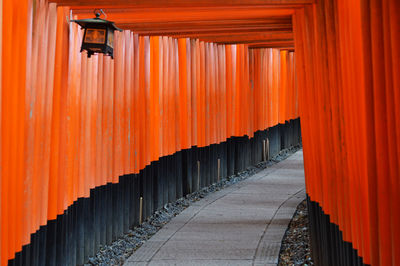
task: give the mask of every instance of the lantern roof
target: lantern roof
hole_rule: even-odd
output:
[[[78,24],[83,28],[87,28],[85,27],[90,26],[96,25],[100,26],[100,25],[108,27],[114,30],[122,31],[123,30],[115,26],[114,22],[103,19],[101,19],[96,13],[96,17],[95,18],[85,19],[75,20],[71,20],[71,22],[74,22]]]

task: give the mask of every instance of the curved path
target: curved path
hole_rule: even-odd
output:
[[[285,160],[268,168],[245,180],[225,189],[214,193],[195,203],[174,218],[141,247],[126,261],[125,266],[142,265],[277,265],[279,253],[282,238],[297,206],[305,197],[304,173],[302,151],[300,150]]]

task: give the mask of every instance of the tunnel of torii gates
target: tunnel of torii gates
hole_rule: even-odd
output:
[[[139,197],[143,198],[143,217],[148,217],[165,204],[261,161],[267,147],[272,156],[283,149],[300,144],[300,117],[312,241],[312,255],[317,265],[400,265],[400,1],[395,0],[141,0],[53,0],[1,0],[1,106],[0,247],[1,265],[81,265],[104,244],[110,243],[139,222]],[[114,58],[96,54],[90,58],[80,48],[83,32],[71,19],[93,17],[93,8],[103,8],[109,19],[124,31],[115,33]]]

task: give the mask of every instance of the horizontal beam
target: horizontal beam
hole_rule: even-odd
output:
[[[118,26],[124,29],[131,30],[138,33],[141,32],[147,32],[151,33],[164,32],[170,33],[177,32],[195,32],[230,31],[234,32],[250,30],[266,30],[270,31],[279,30],[291,30],[292,26],[291,17],[278,17],[280,18],[260,19],[247,19],[227,20],[207,21],[203,20],[199,21],[184,21],[178,22],[174,21],[170,22],[150,22],[142,23],[144,22],[128,23],[117,23]]]
[[[250,46],[256,46],[262,44],[262,45],[266,44],[270,45],[274,45],[274,47],[281,47],[290,45],[294,44],[294,41],[289,39],[287,40],[279,40],[267,41],[261,40],[245,41],[247,40],[240,41],[240,40],[229,42],[217,42],[217,44],[247,44]]]
[[[144,23],[155,23],[184,22],[207,21],[244,20],[272,18],[289,18],[294,13],[294,9],[280,8],[273,8],[264,6],[262,7],[235,7],[213,8],[152,8],[148,9],[138,8],[114,9],[106,9],[107,19],[113,21],[117,24]],[[78,19],[94,17],[92,10],[73,10],[73,14],[77,16]]]
[[[290,52],[295,52],[294,46],[292,49],[292,47],[288,48],[290,47],[286,48],[282,48],[279,50],[284,50]]]
[[[294,43],[293,41],[289,41],[287,42],[265,42],[253,43],[248,45],[249,49],[266,48],[271,48],[290,49],[294,49]]]
[[[145,30],[132,27],[133,28],[128,27],[128,29],[140,35],[153,36],[160,36],[164,35],[176,37],[194,38],[202,36],[220,35],[221,36],[230,35],[240,33],[254,33],[256,34],[261,32],[265,33],[266,32],[283,32],[292,31],[292,27],[290,25],[286,25],[281,27],[267,28],[269,27],[259,28],[245,27],[234,29],[230,28],[208,29],[195,29],[191,30],[165,29],[162,30],[158,29]],[[123,28],[127,29],[126,27]]]
[[[257,38],[266,39],[264,38],[270,39],[293,38],[292,31],[290,28],[285,30],[272,30],[274,31],[266,30],[243,30],[243,29],[235,31],[230,30],[224,31],[210,31],[192,32],[188,32],[166,33],[160,35],[165,35],[177,38],[191,38],[210,39],[217,40],[221,39],[240,38],[250,38],[252,39]]]
[[[257,47],[248,47],[248,49],[264,49],[273,48],[283,50],[289,50],[294,52],[295,51],[293,47],[274,47],[264,46],[261,46]]]
[[[225,35],[205,36],[200,36],[199,39],[203,41],[219,43],[231,44],[238,43],[251,43],[263,41],[293,41],[293,32],[284,32],[282,33],[246,33]]]
[[[196,38],[208,42],[212,42],[220,44],[247,44],[252,47],[293,47],[292,20],[292,15],[295,9],[272,6],[246,6],[210,7],[170,7],[162,8],[158,7],[148,8],[115,8],[106,9],[107,19],[113,21],[122,29],[129,30],[141,35],[152,35],[169,36],[179,38]],[[73,9],[73,13],[74,17],[79,19],[93,17],[92,10],[80,8],[81,9]]]
[[[295,6],[301,6],[315,3],[315,0],[192,0],[188,1],[176,0],[134,0],[136,1],[128,0],[50,0],[50,2],[54,2],[60,5],[68,6],[97,7],[109,7],[113,6],[136,7],[177,7],[181,6],[192,7],[219,6],[238,6],[261,5],[265,5],[280,6],[284,5]]]

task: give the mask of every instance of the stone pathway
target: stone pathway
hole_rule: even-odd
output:
[[[262,171],[244,181],[230,187],[214,193],[195,203],[174,218],[141,247],[126,261],[125,266],[144,265],[277,265],[282,238],[298,204],[305,198],[304,172],[303,165],[303,154],[301,149],[285,160]]]

